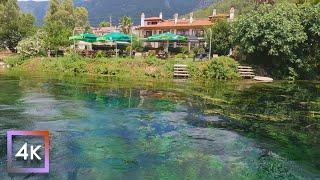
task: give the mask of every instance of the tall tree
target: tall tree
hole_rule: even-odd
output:
[[[71,14],[67,14],[67,12],[63,9],[59,0],[50,0],[50,2],[48,10],[45,17],[45,22],[44,26],[45,30],[47,33],[46,46],[50,49],[54,49],[68,44],[68,37],[71,36],[72,32],[72,27],[69,27],[65,18],[69,18],[65,16],[74,16]]]
[[[301,73],[300,73],[303,79],[307,79],[311,77],[315,77],[315,75],[320,75],[320,4],[315,5],[311,5],[307,3],[300,6],[299,5],[301,12],[301,21],[304,28],[304,32],[305,32],[307,36],[307,40],[303,43],[300,46],[300,47],[296,53],[297,53],[299,57],[305,61],[299,68]]]
[[[132,24],[132,19],[128,16],[123,16],[120,21],[120,23],[122,31],[123,32],[127,34],[129,34],[131,30],[132,25],[133,23]]]
[[[57,13],[63,24],[69,28],[73,28],[72,29],[75,27],[75,23],[76,19],[75,20],[74,13],[73,0],[64,0],[61,2],[60,9]]]
[[[110,22],[104,21],[103,21],[99,23],[99,27],[106,27],[110,26]]]
[[[72,34],[75,27],[78,26],[85,28],[89,27],[88,18],[88,11],[84,8],[78,8],[74,9],[72,0],[61,0],[63,1],[55,0],[50,0],[49,8],[45,17],[45,29],[47,33],[48,37],[46,41],[47,46],[51,49],[55,49],[59,47],[68,45],[70,42],[68,39]]]
[[[222,20],[219,20],[212,26],[205,31],[206,36],[206,40],[209,44],[210,42],[210,37],[211,35],[211,40],[212,54],[227,55],[228,55],[230,48],[232,48],[231,37],[232,31],[230,23],[229,24],[226,20],[220,19]]]
[[[48,18],[53,18],[57,11],[59,10],[60,2],[59,0],[50,0],[48,11],[47,10],[46,17],[45,17],[48,21]]]
[[[304,42],[307,38],[303,25],[301,23],[300,18],[301,14],[297,6],[291,3],[286,3],[273,6],[269,5],[260,5],[257,10],[251,12],[241,17],[235,22],[234,37],[235,40],[242,50],[253,63],[260,64],[273,70],[277,69],[282,73],[286,71],[291,66],[297,66],[300,61],[295,52],[299,47],[300,44]]]
[[[16,51],[16,47],[18,43],[21,39],[30,35],[35,32],[34,31],[34,19],[32,15],[30,14],[23,14],[20,10],[17,4],[17,0],[5,0],[7,1],[2,1],[0,4],[0,46],[7,48],[14,52]]]
[[[90,26],[88,19],[88,12],[86,8],[82,7],[78,7],[74,9],[76,10],[74,12],[75,22],[75,26],[77,27],[81,27],[86,28]]]

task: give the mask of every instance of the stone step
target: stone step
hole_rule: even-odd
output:
[[[238,69],[254,69],[252,67],[248,66],[238,66]]]
[[[176,68],[182,67],[183,68],[187,68],[187,65],[179,64],[175,64],[174,66],[175,68],[178,67]]]
[[[187,70],[187,68],[185,68],[175,67],[174,70]]]
[[[179,72],[174,72],[174,74],[190,74],[187,72],[181,72],[183,73]]]
[[[247,78],[254,78],[255,76],[255,74],[253,68],[250,66],[238,66],[238,72],[240,76],[240,77]]]
[[[253,72],[237,72],[240,74],[256,74]]]
[[[190,76],[188,72],[187,65],[181,64],[175,64],[174,67],[174,72],[173,76],[176,77],[188,78]]]
[[[186,70],[174,70],[174,72],[189,72]]]
[[[255,77],[255,75],[239,75],[242,77]]]
[[[174,76],[177,76],[188,77],[191,75],[187,74],[174,73]]]
[[[251,69],[238,69],[239,72],[244,71],[252,71],[253,72],[255,70]]]

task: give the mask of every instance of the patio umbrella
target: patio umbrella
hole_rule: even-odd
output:
[[[114,32],[106,34],[105,35],[97,39],[99,41],[110,41],[125,42],[129,42],[131,41],[131,37],[129,35],[119,32]]]
[[[132,37],[129,35],[119,32],[113,32],[106,34],[103,36],[97,39],[99,41],[103,41],[101,42],[107,41],[111,41],[115,43],[116,47],[116,56],[118,56],[118,44],[129,44],[129,42],[131,42]]]
[[[82,41],[88,42],[93,43],[91,42],[96,42],[98,37],[95,35],[91,33],[83,33],[81,34],[69,37],[69,40]]]
[[[169,32],[161,34],[159,34],[151,36],[146,39],[146,41],[153,42],[162,42],[160,41],[169,42],[167,41],[172,42],[183,41],[183,42],[187,41],[187,37],[179,35],[174,34]]]
[[[187,37],[179,35],[174,34],[169,32],[161,34],[159,34],[151,36],[146,39],[146,41],[151,42],[167,42],[167,46],[166,50],[168,53],[169,43],[170,42],[183,42],[187,41]]]

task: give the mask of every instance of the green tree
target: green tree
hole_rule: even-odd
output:
[[[311,77],[315,77],[316,75],[320,75],[320,68],[319,70],[320,64],[320,4],[314,5],[314,6],[309,4],[305,4],[301,6],[300,5],[301,13],[301,21],[304,28],[304,32],[305,32],[307,36],[307,40],[303,43],[300,46],[300,47],[297,52],[298,55],[303,61],[302,65],[298,69],[302,77],[302,78],[306,79]]]
[[[76,21],[74,15],[74,13],[73,0],[63,0],[60,5],[60,8],[57,14],[59,18],[62,22],[63,24],[69,28],[73,29],[75,27],[75,23]]]
[[[55,49],[61,46],[67,45],[68,43],[68,37],[71,36],[73,27],[68,24],[66,19],[65,18],[69,19],[69,18],[65,16],[72,16],[72,14],[66,14],[67,12],[63,9],[61,7],[61,3],[57,0],[51,0],[50,3],[49,8],[45,17],[45,22],[44,26],[45,30],[46,31],[48,36],[46,40],[46,46],[50,49]]]
[[[301,22],[301,14],[298,7],[294,4],[290,3],[285,3],[283,4],[278,4],[274,6],[266,5],[261,5],[254,11],[242,16],[235,22],[234,37],[235,42],[240,46],[242,51],[247,55],[248,60],[256,64],[262,65],[271,69],[276,69],[282,72],[287,71],[289,66],[298,66],[302,62],[297,56],[296,52],[299,48],[301,43],[304,43],[307,38],[304,28]]]
[[[0,2],[0,45],[4,48],[8,48],[12,51],[14,52],[16,51],[16,47],[19,41],[25,37],[26,37],[33,34],[35,29],[34,26],[34,17],[30,14],[25,14],[21,12],[17,4],[17,0],[9,0],[5,1]]]
[[[230,22],[229,24],[226,20],[220,19],[222,20],[219,20],[213,25],[205,31],[206,36],[206,40],[209,44],[210,42],[210,35],[211,37],[212,54],[227,55],[228,55],[230,48],[232,48],[231,37],[232,32]]]
[[[103,21],[99,23],[99,27],[106,27],[110,26],[110,22],[104,21]]]
[[[122,31],[123,32],[127,34],[129,34],[131,30],[132,24],[132,19],[128,16],[123,16],[120,21],[120,23]]]
[[[77,9],[76,7],[74,11],[75,25],[77,27],[81,27],[85,28],[90,27],[90,25],[88,19],[88,12],[86,8],[82,7],[77,7]]]
[[[64,0],[60,2],[59,0],[51,0],[50,3],[49,8],[45,17],[45,21],[44,28],[47,33],[47,37],[46,44],[49,49],[56,49],[62,46],[66,46],[70,43],[69,38],[73,33],[73,31],[76,26],[86,28],[89,26],[88,19],[88,13],[85,8],[81,7],[74,9],[72,0]]]

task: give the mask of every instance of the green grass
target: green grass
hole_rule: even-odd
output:
[[[13,69],[31,72],[47,72],[58,73],[81,74],[86,74],[102,76],[112,76],[122,78],[128,78],[143,79],[147,78],[158,79],[173,79],[173,70],[174,64],[184,64],[188,65],[189,73],[193,79],[203,80],[210,79],[214,79],[215,77],[207,76],[212,61],[200,61],[193,62],[192,58],[171,58],[164,60],[153,57],[149,57],[145,58],[141,57],[131,58],[86,58],[76,55],[68,55],[70,56],[58,57],[38,57],[20,60],[22,57],[15,57],[13,62],[16,62],[15,59],[19,59],[18,64],[12,65]],[[233,79],[233,77],[218,78],[216,79]],[[221,68],[227,68],[226,66]]]

